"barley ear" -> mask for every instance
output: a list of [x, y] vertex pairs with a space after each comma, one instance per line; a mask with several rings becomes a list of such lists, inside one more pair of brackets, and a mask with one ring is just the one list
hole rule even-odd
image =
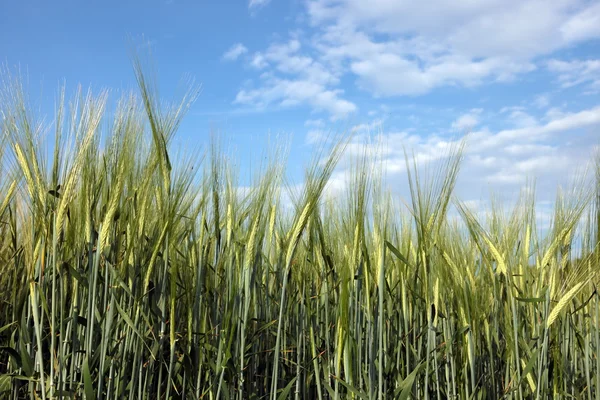
[[572, 299], [578, 292], [587, 282], [584, 281], [577, 284], [570, 289], [562, 298], [550, 313], [546, 323], [546, 327], [549, 328], [556, 319], [562, 310], [567, 307], [568, 304]]

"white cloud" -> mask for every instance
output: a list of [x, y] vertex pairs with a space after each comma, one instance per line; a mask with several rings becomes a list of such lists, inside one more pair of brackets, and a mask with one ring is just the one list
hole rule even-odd
[[266, 6], [272, 0], [249, 0], [249, 1], [248, 5], [249, 9], [255, 9]]
[[302, 46], [298, 39], [292, 39], [285, 43], [274, 43], [263, 53], [256, 53], [252, 61], [252, 66], [259, 68], [264, 68], [271, 65], [274, 73], [279, 73], [288, 76], [301, 76], [312, 82], [318, 83], [324, 85], [335, 84], [339, 83], [339, 76], [333, 71], [321, 62], [310, 56], [299, 54]]
[[[293, 30], [287, 43], [280, 39], [249, 57], [249, 66], [261, 73], [254, 90], [244, 89], [238, 93], [237, 102], [257, 106], [277, 105], [281, 106], [304, 105], [330, 113], [333, 119], [341, 118], [358, 108], [347, 96], [352, 91], [339, 89], [352, 83], [376, 97], [393, 96], [420, 96], [442, 87], [474, 87], [488, 83], [513, 81], [537, 69], [542, 58], [586, 41], [600, 38], [600, 24], [596, 24], [600, 14], [599, 3], [586, 0], [499, 0], [467, 1], [435, 0], [427, 3], [387, 0], [306, 0], [307, 20], [312, 29]], [[589, 62], [584, 66], [576, 65], [586, 78], [560, 71], [561, 85], [589, 82], [591, 89], [599, 87], [595, 65]], [[531, 125], [534, 121], [515, 114], [515, 120], [521, 119], [522, 126]], [[540, 108], [547, 108], [548, 100], [540, 96], [536, 101]], [[266, 0], [251, 0], [259, 4]], [[556, 62], [552, 68], [560, 68]]]
[[516, 74], [533, 70], [533, 64], [527, 63], [516, 63], [504, 58], [490, 58], [479, 61], [474, 61], [463, 57], [453, 56], [439, 57], [424, 65], [417, 60], [407, 58], [391, 53], [381, 53], [351, 63], [351, 70], [359, 79], [360, 86], [381, 96], [414, 95], [422, 95], [440, 86], [460, 86], [471, 87], [479, 85], [491, 77], [495, 80], [507, 81], [514, 78]]
[[594, 92], [600, 91], [600, 59], [588, 60], [573, 60], [569, 61], [557, 60], [553, 59], [548, 62], [548, 66], [549, 70], [558, 74], [558, 80], [562, 87], [566, 88], [582, 84], [588, 84], [588, 91], [593, 93]]
[[574, 15], [561, 26], [560, 30], [565, 40], [574, 41], [583, 40], [600, 36], [600, 3], [596, 3], [589, 7], [584, 8]]
[[561, 118], [566, 115], [566, 113], [558, 107], [550, 107], [546, 112], [544, 118], [545, 121], [549, 121]]
[[480, 109], [474, 109], [468, 113], [461, 116], [453, 122], [451, 126], [452, 130], [462, 132], [471, 130], [479, 124], [479, 115], [482, 110]]
[[319, 144], [325, 142], [327, 138], [327, 132], [326, 132], [322, 130], [314, 129], [308, 131], [305, 138], [305, 143], [309, 145]]
[[350, 130], [351, 133], [356, 135], [365, 134], [369, 134], [381, 132], [383, 129], [383, 119], [376, 119], [372, 121], [373, 122], [360, 124], [353, 126]]
[[547, 94], [541, 94], [537, 96], [536, 96], [533, 103], [536, 107], [541, 108], [547, 108], [550, 103], [550, 96]]
[[259, 108], [271, 106], [287, 107], [303, 105], [308, 105], [318, 111], [328, 112], [333, 120], [341, 118], [357, 110], [357, 106], [353, 103], [342, 98], [344, 91], [335, 87], [339, 82], [339, 77], [320, 62], [309, 56], [300, 54], [301, 42], [293, 37], [289, 42], [272, 44], [266, 51], [254, 54], [250, 65], [256, 68], [265, 70], [261, 75], [261, 79], [258, 87], [254, 89], [243, 89], [238, 92], [234, 103], [250, 105]]
[[515, 144], [504, 147], [504, 151], [512, 156], [525, 156], [534, 154], [538, 154], [540, 155], [545, 154], [549, 154], [556, 150], [556, 147], [551, 146], [542, 144]]
[[441, 0], [426, 3], [377, 0], [366, 2], [359, 0], [313, 0], [308, 3], [308, 11], [313, 25], [320, 30], [314, 42], [324, 58], [340, 67], [346, 65], [348, 70], [356, 76], [361, 87], [381, 96], [420, 95], [442, 86], [473, 86], [492, 81], [507, 81], [535, 69], [534, 59], [588, 39], [600, 37], [600, 23], [595, 24], [600, 14], [600, 7], [585, 0], [568, 1], [564, 0], [495, 0], [460, 2]]
[[[458, 197], [472, 199], [487, 193], [489, 184], [507, 194], [516, 193], [528, 179], [535, 178], [539, 200], [553, 201], [557, 184], [566, 185], [571, 173], [579, 169], [591, 159], [596, 140], [593, 135], [586, 135], [585, 131], [593, 131], [600, 128], [600, 106], [570, 113], [558, 113], [546, 123], [541, 123], [533, 118], [522, 126], [512, 129], [494, 131], [484, 128], [473, 132], [467, 138], [467, 145], [457, 188]], [[342, 169], [347, 169], [354, 156], [364, 154], [366, 148], [368, 154], [377, 154], [383, 161], [383, 167], [391, 185], [404, 196], [410, 195], [406, 189], [406, 171], [405, 148], [410, 157], [414, 154], [420, 166], [426, 170], [435, 171], [450, 149], [457, 145], [457, 140], [434, 135], [424, 136], [402, 132], [382, 131], [378, 134], [358, 136], [349, 146], [340, 165]], [[479, 123], [485, 123], [484, 113], [471, 111], [463, 115], [476, 115]], [[526, 109], [512, 109], [504, 112], [523, 113], [520, 117], [529, 116]]]
[[242, 44], [238, 43], [233, 45], [230, 49], [225, 52], [222, 57], [225, 60], [229, 61], [233, 61], [237, 60], [240, 56], [246, 53], [247, 53], [248, 49]]
[[252, 60], [250, 64], [251, 66], [257, 69], [263, 69], [267, 67], [268, 63], [265, 58], [261, 53], [256, 53], [252, 58]]
[[533, 143], [545, 140], [550, 136], [559, 133], [600, 125], [600, 106], [575, 113], [565, 113], [550, 121], [543, 125], [537, 124], [530, 126], [503, 130], [493, 134], [486, 132], [476, 132], [472, 135], [473, 141], [472, 146], [478, 151], [498, 148], [505, 145], [519, 143]]
[[600, 36], [600, 24], [595, 24], [600, 14], [598, 3], [581, 0], [494, 0], [457, 2], [449, 0], [436, 0], [426, 3], [377, 0], [366, 2], [359, 0], [314, 0], [309, 3], [309, 14], [316, 25], [330, 23], [396, 36], [409, 35], [421, 41], [441, 41], [443, 47], [455, 49], [462, 54], [475, 57], [504, 56], [529, 56], [546, 53], [574, 42]]
[[526, 112], [522, 110], [515, 110], [510, 113], [508, 117], [510, 121], [514, 123], [516, 127], [521, 128], [532, 127], [537, 125], [537, 119]]
[[309, 119], [305, 121], [304, 126], [309, 127], [314, 127], [319, 128], [324, 126], [325, 125], [325, 121], [322, 119]]
[[[529, 178], [542, 176], [543, 179], [546, 176], [555, 174], [563, 171], [567, 168], [574, 167], [574, 160], [567, 156], [558, 152], [544, 155], [532, 156], [525, 159], [516, 161], [510, 164], [504, 165], [494, 169], [496, 170], [486, 177], [486, 182], [497, 184], [510, 184], [521, 185]], [[509, 160], [505, 158], [499, 161], [503, 163]]]
[[318, 110], [323, 110], [329, 112], [333, 119], [341, 118], [353, 112], [357, 109], [356, 105], [339, 97], [344, 91], [327, 89], [324, 85], [319, 84], [306, 79], [300, 80], [291, 80], [275, 78], [268, 78], [260, 88], [248, 90], [244, 89], [239, 91], [234, 102], [238, 104], [252, 105], [258, 108], [264, 108], [270, 105], [285, 107], [298, 106], [298, 105], [307, 104]]

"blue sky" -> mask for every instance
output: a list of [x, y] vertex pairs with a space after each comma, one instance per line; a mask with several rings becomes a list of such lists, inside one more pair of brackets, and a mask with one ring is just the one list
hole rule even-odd
[[[0, 0], [0, 61], [26, 74], [32, 97], [42, 109], [51, 111], [59, 83], [66, 80], [69, 89], [80, 83], [95, 89], [110, 88], [116, 98], [119, 91], [136, 88], [129, 50], [151, 51], [159, 78], [162, 95], [167, 99], [177, 94], [176, 86], [183, 76], [191, 74], [202, 87], [201, 95], [185, 119], [179, 136], [182, 141], [208, 144], [211, 130], [221, 135], [243, 169], [279, 135], [291, 138], [289, 168], [292, 181], [300, 179], [314, 149], [323, 146], [330, 132], [353, 131], [355, 135], [349, 154], [363, 143], [383, 147], [384, 169], [391, 184], [403, 194], [404, 148], [414, 151], [424, 163], [438, 160], [453, 141], [471, 132], [458, 189], [460, 197], [475, 202], [492, 188], [509, 193], [517, 190], [528, 177], [536, 177], [539, 202], [552, 201], [557, 184], [565, 184], [576, 169], [590, 160], [600, 141], [600, 2], [583, 0], [491, 0], [458, 2], [447, 0], [427, 2], [380, 0], [263, 0], [204, 2], [175, 0], [82, 2], [78, 1]], [[331, 191], [343, 187], [346, 174], [343, 165], [335, 173]]]

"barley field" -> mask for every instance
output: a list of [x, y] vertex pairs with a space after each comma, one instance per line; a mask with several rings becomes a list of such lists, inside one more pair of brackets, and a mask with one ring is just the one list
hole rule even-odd
[[156, 84], [136, 61], [137, 93], [123, 96], [114, 110], [107, 110], [107, 93], [80, 92], [70, 100], [62, 93], [50, 123], [34, 113], [20, 80], [5, 73], [0, 93], [0, 399], [499, 399], [600, 398], [600, 301], [597, 289], [600, 270], [600, 156], [587, 174], [557, 193], [550, 227], [537, 226], [534, 189], [528, 186], [510, 208], [491, 203], [486, 212], [475, 212], [453, 194], [467, 140], [454, 144], [441, 166], [427, 175], [406, 151], [410, 199], [392, 196], [368, 151], [353, 161], [352, 183], [336, 201], [325, 201], [326, 185], [351, 138], [340, 135], [307, 170], [302, 190], [289, 196], [285, 176], [285, 145], [271, 151], [249, 189], [239, 190], [238, 174], [215, 140], [203, 154], [176, 155], [171, 146], [181, 120], [198, 93], [193, 87], [177, 104], [163, 103], [156, 91]]

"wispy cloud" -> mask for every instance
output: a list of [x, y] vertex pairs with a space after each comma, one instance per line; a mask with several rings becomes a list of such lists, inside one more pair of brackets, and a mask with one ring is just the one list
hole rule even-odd
[[265, 108], [270, 106], [279, 107], [287, 107], [307, 105], [315, 110], [328, 112], [332, 120], [336, 120], [356, 111], [358, 107], [353, 103], [343, 98], [344, 91], [336, 87], [339, 82], [339, 77], [322, 63], [310, 56], [299, 54], [302, 46], [298, 39], [293, 38], [286, 42], [272, 44], [266, 51], [254, 54], [249, 65], [263, 70], [256, 88], [243, 88], [237, 94], [234, 103], [247, 105], [260, 108]]
[[322, 130], [316, 129], [312, 129], [307, 132], [307, 133], [305, 137], [305, 143], [308, 145], [320, 144], [326, 141], [326, 140], [328, 136], [327, 132]]
[[238, 92], [234, 102], [236, 104], [243, 104], [261, 108], [265, 108], [269, 106], [284, 107], [291, 107], [306, 104], [317, 110], [327, 111], [331, 116], [331, 120], [335, 120], [343, 117], [357, 110], [356, 105], [339, 97], [343, 94], [342, 90], [332, 90], [327, 88], [323, 85], [312, 81], [308, 79], [284, 79], [268, 77], [262, 81], [263, 85], [256, 89], [243, 89]]
[[234, 61], [238, 59], [239, 57], [248, 52], [248, 50], [244, 45], [240, 43], [236, 43], [227, 50], [222, 56], [223, 60], [230, 61]]
[[600, 59], [582, 60], [574, 60], [566, 61], [553, 59], [548, 62], [548, 66], [549, 70], [558, 74], [558, 80], [561, 86], [565, 88], [581, 85], [587, 85], [587, 90], [594, 93], [600, 91]]
[[541, 108], [547, 108], [550, 103], [550, 95], [546, 94], [541, 94], [537, 96], [536, 96], [533, 103], [536, 107]]
[[309, 119], [305, 121], [304, 126], [309, 127], [321, 128], [322, 127], [325, 125], [325, 121], [322, 119]]
[[255, 9], [266, 6], [272, 0], [249, 0], [249, 4], [248, 5], [249, 9]]
[[158, 43], [157, 40], [151, 38], [146, 35], [147, 34], [142, 33], [142, 34], [137, 35], [132, 38], [133, 43], [138, 50], [150, 51], [154, 49]]

